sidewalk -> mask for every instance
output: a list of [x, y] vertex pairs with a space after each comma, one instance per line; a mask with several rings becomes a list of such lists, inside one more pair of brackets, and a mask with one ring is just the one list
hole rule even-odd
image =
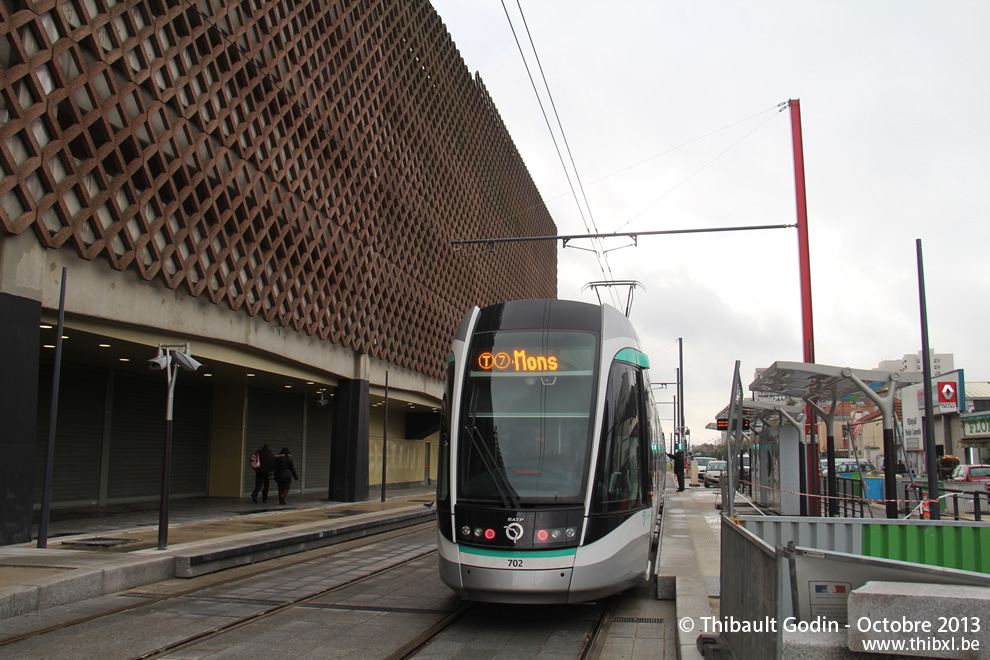
[[372, 491], [369, 502], [343, 503], [297, 494], [289, 497], [289, 505], [255, 504], [248, 498], [207, 498], [170, 501], [168, 547], [158, 551], [158, 503], [149, 503], [55, 510], [50, 518], [47, 548], [37, 548], [37, 539], [27, 544], [0, 546], [0, 620], [177, 577], [191, 577], [339, 542], [375, 531], [383, 531], [434, 518], [434, 487], [425, 485], [386, 490], [386, 502], [380, 502], [380, 491]]
[[715, 508], [720, 490], [689, 486], [682, 492], [677, 492], [671, 475], [666, 496], [660, 558], [657, 574], [657, 598], [675, 601], [677, 624], [688, 618], [693, 628], [687, 631], [677, 625], [678, 659], [699, 659], [703, 657], [696, 644], [703, 617], [719, 616], [720, 576], [720, 529], [721, 511]]

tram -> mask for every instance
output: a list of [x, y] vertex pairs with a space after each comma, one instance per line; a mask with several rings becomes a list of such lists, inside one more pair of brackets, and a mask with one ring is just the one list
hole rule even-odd
[[665, 469], [664, 442], [648, 379], [649, 363], [630, 320], [610, 306], [559, 300], [525, 300], [471, 309], [460, 323], [447, 364], [437, 490], [439, 569], [442, 581], [461, 597], [486, 602], [551, 604], [588, 601], [622, 591], [650, 577], [659, 530]]

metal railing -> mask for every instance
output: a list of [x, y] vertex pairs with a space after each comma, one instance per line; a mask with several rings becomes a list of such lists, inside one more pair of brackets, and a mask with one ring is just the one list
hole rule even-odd
[[[990, 492], [980, 491], [966, 491], [955, 488], [939, 486], [939, 500], [950, 506], [940, 505], [940, 512], [943, 517], [949, 517], [955, 520], [968, 520], [969, 518], [960, 516], [960, 500], [966, 501], [971, 499], [973, 519], [977, 521], [982, 521], [982, 513], [990, 513]], [[911, 511], [921, 511], [920, 507], [928, 491], [927, 486], [919, 484], [909, 484], [906, 489], [907, 499], [911, 501]]]
[[[836, 483], [836, 496], [838, 503], [836, 517], [845, 518], [860, 518], [873, 517], [873, 513], [869, 505], [869, 499], [864, 492], [866, 486], [862, 480], [845, 478], [837, 478]], [[826, 496], [815, 496], [814, 500], [820, 500], [819, 510], [821, 515], [827, 516], [828, 509]], [[826, 477], [821, 477], [821, 493], [827, 492]]]

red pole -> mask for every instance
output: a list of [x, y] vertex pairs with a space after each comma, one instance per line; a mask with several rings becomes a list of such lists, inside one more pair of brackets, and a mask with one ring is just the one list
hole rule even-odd
[[799, 248], [799, 264], [801, 288], [802, 318], [804, 361], [811, 364], [815, 361], [814, 348], [811, 285], [810, 260], [803, 149], [799, 100], [789, 100], [792, 130], [797, 212], [797, 224]]
[[[788, 101], [791, 117], [796, 196], [802, 317], [804, 363], [815, 363], [811, 287], [810, 257], [804, 163], [799, 100], [793, 99]], [[808, 416], [812, 433], [804, 455], [806, 469], [802, 471], [807, 480], [805, 492], [819, 493], [819, 476], [815, 432], [817, 424], [814, 413], [809, 405]], [[819, 503], [818, 498], [809, 497], [802, 507], [802, 513], [806, 515], [819, 515], [817, 510]]]

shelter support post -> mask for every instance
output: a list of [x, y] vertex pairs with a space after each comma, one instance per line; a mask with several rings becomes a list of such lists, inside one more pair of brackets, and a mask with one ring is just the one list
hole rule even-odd
[[896, 476], [896, 469], [897, 457], [894, 439], [894, 401], [899, 378], [898, 373], [891, 373], [888, 383], [888, 390], [886, 396], [880, 396], [853, 373], [851, 369], [846, 369], [843, 374], [850, 378], [874, 403], [881, 411], [883, 420], [884, 476], [884, 493], [886, 516], [890, 519], [898, 519]]
[[831, 405], [827, 413], [816, 401], [806, 401], [825, 422], [826, 428], [827, 494], [827, 510], [830, 517], [838, 516], [837, 481], [835, 458], [835, 450], [834, 421], [836, 408], [838, 401], [837, 388], [833, 387], [831, 391]]

